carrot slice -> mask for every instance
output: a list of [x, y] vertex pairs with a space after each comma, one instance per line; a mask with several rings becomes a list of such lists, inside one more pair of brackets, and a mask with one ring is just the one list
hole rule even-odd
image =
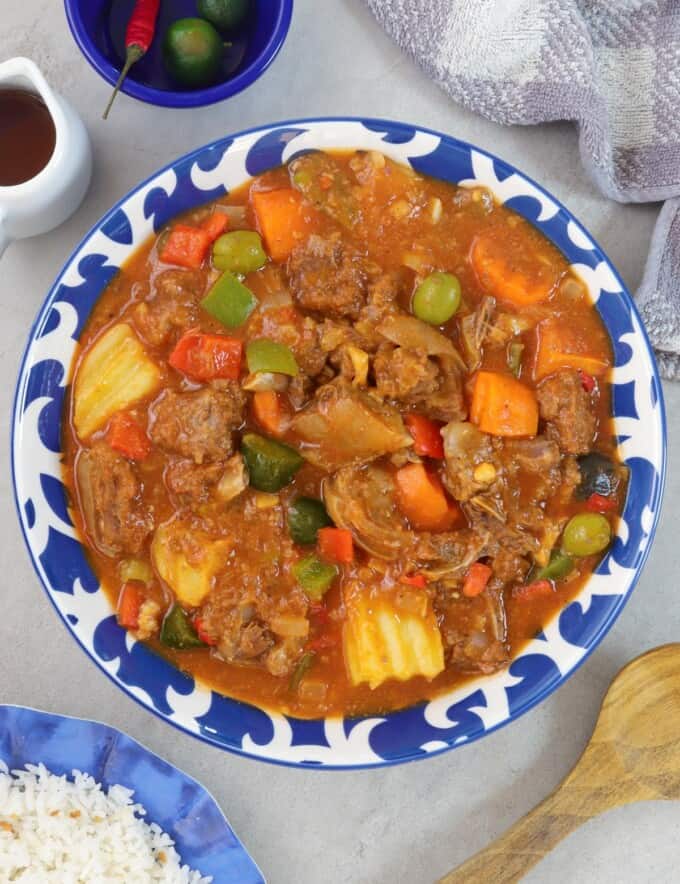
[[488, 566], [480, 562], [476, 562], [471, 565], [468, 571], [463, 584], [462, 591], [463, 595], [470, 598], [478, 595], [482, 593], [486, 587], [492, 575], [492, 569]]
[[251, 202], [256, 217], [257, 227], [264, 240], [270, 257], [276, 262], [285, 262], [296, 245], [304, 241], [315, 227], [314, 210], [306, 204], [299, 192], [290, 188], [268, 191], [251, 191]]
[[203, 229], [186, 225], [176, 225], [171, 231], [160, 254], [160, 260], [165, 263], [172, 264], [190, 269], [200, 269], [207, 255], [211, 242], [209, 234]]
[[127, 582], [123, 586], [119, 596], [117, 610], [117, 618], [119, 625], [126, 629], [133, 630], [138, 628], [140, 609], [145, 597], [140, 585], [135, 582]]
[[149, 454], [151, 450], [151, 443], [144, 430], [131, 415], [124, 412], [117, 412], [110, 420], [106, 438], [111, 448], [121, 453], [128, 459], [138, 461], [144, 460]]
[[482, 287], [501, 300], [520, 306], [524, 306], [544, 301], [550, 296], [559, 279], [559, 271], [548, 263], [539, 260], [538, 256], [524, 255], [521, 261], [517, 258], [518, 252], [512, 248], [508, 249], [508, 239], [507, 235], [499, 236], [500, 231], [491, 231], [477, 236], [472, 244], [470, 259]]
[[275, 391], [255, 391], [252, 403], [253, 415], [259, 426], [269, 434], [275, 436], [281, 435], [284, 430], [284, 415], [280, 397]]
[[590, 381], [604, 375], [610, 366], [607, 358], [593, 354], [590, 343], [578, 337], [576, 333], [569, 328], [568, 324], [551, 319], [546, 319], [537, 326], [538, 341], [533, 373], [534, 380], [538, 381], [554, 372], [567, 368], [580, 370], [582, 383], [586, 389]]
[[450, 529], [461, 521], [462, 515], [457, 505], [448, 498], [438, 478], [427, 471], [422, 463], [412, 463], [400, 468], [396, 473], [397, 495], [398, 505], [413, 527], [418, 530], [442, 531]]
[[532, 436], [537, 434], [539, 413], [537, 400], [533, 391], [510, 375], [487, 371], [479, 371], [475, 379], [470, 412], [470, 419], [484, 432], [499, 436]]
[[351, 563], [354, 559], [354, 551], [352, 534], [349, 530], [332, 527], [325, 527], [318, 530], [317, 535], [318, 550], [322, 557], [332, 562], [343, 564]]

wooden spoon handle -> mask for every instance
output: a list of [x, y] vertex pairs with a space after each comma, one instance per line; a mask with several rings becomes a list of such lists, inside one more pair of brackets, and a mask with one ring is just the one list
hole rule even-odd
[[560, 841], [598, 811], [591, 812], [587, 802], [580, 803], [579, 810], [575, 812], [571, 801], [563, 799], [563, 784], [540, 804], [520, 820], [496, 841], [442, 878], [439, 884], [507, 884], [518, 881]]

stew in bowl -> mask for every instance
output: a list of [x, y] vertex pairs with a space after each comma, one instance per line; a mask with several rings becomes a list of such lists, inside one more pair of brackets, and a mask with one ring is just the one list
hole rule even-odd
[[225, 138], [173, 163], [131, 192], [87, 236], [56, 281], [32, 332], [17, 388], [13, 430], [13, 468], [20, 519], [37, 572], [60, 616], [90, 656], [123, 690], [168, 721], [219, 746], [268, 760], [323, 767], [376, 765], [418, 758], [477, 738], [524, 712], [558, 686], [596, 646], [624, 605], [646, 559], [659, 511], [665, 459], [663, 404], [654, 361], [634, 307], [613, 268], [586, 232], [552, 196], [502, 161], [444, 135], [387, 121], [323, 120], [279, 124]]
[[488, 674], [504, 666], [582, 586], [609, 545], [626, 491], [626, 469], [618, 461], [611, 423], [611, 343], [584, 285], [546, 238], [482, 187], [460, 187], [423, 176], [375, 151], [316, 152], [256, 177], [224, 198], [174, 220], [136, 252], [100, 298], [82, 335], [65, 426], [65, 478], [94, 569], [117, 608], [119, 624], [186, 671], [228, 695], [301, 716], [380, 713], [434, 696], [473, 673]]

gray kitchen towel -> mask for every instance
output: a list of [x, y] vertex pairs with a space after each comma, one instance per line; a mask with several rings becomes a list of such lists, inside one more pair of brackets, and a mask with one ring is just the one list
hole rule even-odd
[[666, 201], [656, 226], [642, 283], [636, 297], [665, 377], [680, 378], [680, 0], [366, 0], [382, 26], [456, 102], [501, 124], [529, 124], [558, 120], [573, 120], [579, 126], [581, 158], [591, 178], [604, 194], [622, 202]]

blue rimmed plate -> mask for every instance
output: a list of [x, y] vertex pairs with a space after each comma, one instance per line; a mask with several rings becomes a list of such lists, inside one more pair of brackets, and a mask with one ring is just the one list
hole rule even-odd
[[67, 717], [18, 706], [0, 706], [0, 759], [11, 770], [24, 768], [26, 764], [43, 763], [53, 774], [70, 776], [74, 768], [89, 774], [107, 790], [116, 783], [134, 790], [134, 801], [143, 805], [147, 812], [144, 821], [156, 823], [171, 836], [183, 862], [206, 876], [211, 875], [217, 884], [264, 884], [264, 878], [233, 831], [216, 802], [203, 786], [122, 732], [98, 722]]
[[[524, 713], [559, 686], [600, 642], [622, 609], [646, 560], [659, 514], [665, 474], [665, 418], [660, 383], [652, 351], [632, 300], [611, 263], [582, 225], [554, 197], [510, 165], [480, 149], [437, 132], [390, 121], [337, 118], [285, 122], [225, 137], [176, 161], [134, 189], [99, 222], [77, 248], [53, 286], [30, 334], [16, 390], [12, 433], [13, 477], [19, 516], [32, 561], [52, 603], [82, 648], [123, 690], [169, 722], [213, 744], [253, 757], [286, 764], [329, 768], [385, 765], [415, 759], [479, 738]], [[133, 251], [177, 214], [214, 199], [260, 173], [312, 148], [376, 149], [420, 172], [456, 183], [487, 186], [500, 201], [523, 215], [554, 242], [586, 284], [609, 333], [614, 347], [613, 391], [614, 425], [622, 457], [631, 471], [628, 493], [617, 537], [606, 557], [576, 599], [564, 608], [503, 672], [477, 679], [432, 701], [390, 714], [359, 718], [303, 721], [231, 700], [195, 683], [120, 629], [85, 555], [68, 515], [60, 468], [62, 407], [69, 368], [80, 332], [96, 300]]]

